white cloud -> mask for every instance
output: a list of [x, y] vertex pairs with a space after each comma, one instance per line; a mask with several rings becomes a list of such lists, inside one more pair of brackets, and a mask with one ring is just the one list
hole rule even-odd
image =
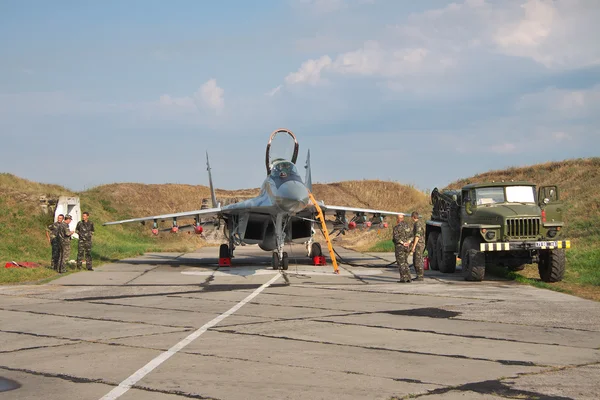
[[211, 79], [200, 86], [200, 88], [191, 96], [176, 97], [166, 94], [160, 96], [158, 104], [168, 111], [190, 112], [194, 112], [206, 110], [212, 110], [219, 113], [223, 110], [225, 105], [224, 100], [224, 90], [217, 85], [216, 79]]
[[594, 65], [600, 65], [600, 48], [596, 43], [596, 37], [600, 36], [600, 3], [586, 0], [536, 0], [491, 2], [468, 0], [462, 3], [454, 3], [444, 8], [413, 16], [409, 25], [403, 28], [408, 32], [412, 31], [432, 45], [446, 43], [461, 51], [470, 48], [476, 47], [481, 51], [497, 52], [504, 55], [530, 59], [550, 69], [574, 69]]
[[[473, 69], [484, 60], [499, 55], [507, 56], [506, 63], [511, 63], [510, 56], [531, 60], [548, 69], [555, 70], [568, 70], [591, 66], [600, 65], [600, 48], [595, 41], [600, 35], [600, 2], [581, 0], [539, 0], [488, 2], [484, 0], [467, 0], [436, 9], [410, 15], [405, 22], [388, 28], [382, 32], [375, 30], [373, 40], [366, 41], [362, 47], [349, 52], [331, 53], [305, 61], [297, 72], [290, 73], [285, 79], [286, 84], [306, 83], [314, 85], [324, 80], [324, 73], [379, 77], [388, 80], [388, 86], [392, 88], [416, 87], [413, 77], [422, 77], [421, 84], [429, 85], [433, 76], [452, 83], [451, 74]], [[328, 37], [328, 43], [344, 42]], [[317, 2], [308, 2], [316, 6]]]
[[582, 118], [600, 115], [600, 84], [587, 89], [575, 90], [548, 88], [544, 91], [522, 95], [516, 105], [516, 110], [528, 114], [544, 114], [546, 118]]
[[413, 75], [424, 75], [442, 72], [456, 65], [452, 59], [435, 54], [424, 48], [406, 48], [396, 49], [382, 46], [378, 41], [366, 41], [362, 47], [356, 50], [339, 54], [334, 62], [328, 54], [316, 59], [306, 60], [297, 71], [289, 74], [285, 79], [285, 83], [289, 85], [304, 83], [314, 85], [325, 82], [324, 73], [344, 75], [372, 76], [389, 78]]
[[224, 107], [224, 90], [218, 86], [215, 79], [210, 79], [209, 81], [205, 82], [195, 94], [195, 98], [201, 101], [202, 104], [207, 107], [213, 109], [217, 111], [221, 111]]
[[291, 85], [301, 83], [307, 83], [313, 85], [315, 85], [321, 82], [321, 72], [330, 66], [332, 62], [331, 58], [326, 55], [314, 60], [307, 60], [302, 64], [297, 72], [294, 72], [285, 77], [285, 83]]
[[270, 97], [271, 97], [278, 93], [282, 89], [283, 85], [278, 85], [278, 86], [274, 88], [266, 93], [264, 94], [266, 95]]

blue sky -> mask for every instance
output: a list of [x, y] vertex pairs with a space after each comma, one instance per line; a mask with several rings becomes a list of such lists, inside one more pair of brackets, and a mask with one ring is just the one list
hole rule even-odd
[[570, 158], [599, 156], [600, 140], [600, 2], [582, 0], [458, 1], [332, 0], [182, 1], [14, 1], [0, 2], [0, 143], [0, 170], [43, 183], [57, 183], [75, 190], [116, 182], [207, 184], [204, 154], [209, 151], [215, 186], [226, 189], [258, 187], [264, 177], [264, 151], [270, 131], [284, 126], [298, 135], [302, 164], [310, 147], [314, 182], [360, 179], [393, 180], [425, 189], [488, 170]]

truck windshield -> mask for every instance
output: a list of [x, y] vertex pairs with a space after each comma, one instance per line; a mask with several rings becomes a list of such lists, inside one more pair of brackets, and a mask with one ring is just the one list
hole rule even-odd
[[510, 203], [535, 203], [535, 192], [534, 187], [530, 186], [506, 186], [506, 201]]
[[535, 191], [533, 186], [508, 186], [506, 187], [499, 187], [479, 188], [475, 190], [476, 204], [481, 205], [501, 203], [535, 203]]
[[490, 187], [488, 188], [480, 188], [476, 189], [475, 193], [476, 197], [476, 205], [482, 205], [500, 203], [505, 203], [504, 188], [502, 187]]

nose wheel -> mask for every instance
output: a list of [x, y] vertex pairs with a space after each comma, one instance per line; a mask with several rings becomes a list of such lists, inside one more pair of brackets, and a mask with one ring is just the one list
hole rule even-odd
[[284, 270], [288, 270], [289, 266], [289, 258], [287, 252], [283, 252], [281, 258], [280, 258], [278, 253], [274, 252], [272, 256], [272, 265], [271, 265], [274, 270], [280, 269]]

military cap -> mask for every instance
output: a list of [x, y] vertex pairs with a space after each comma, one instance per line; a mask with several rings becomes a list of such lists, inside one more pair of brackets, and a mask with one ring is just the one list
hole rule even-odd
[[72, 219], [72, 216], [68, 214], [66, 215], [65, 215], [64, 219]]

